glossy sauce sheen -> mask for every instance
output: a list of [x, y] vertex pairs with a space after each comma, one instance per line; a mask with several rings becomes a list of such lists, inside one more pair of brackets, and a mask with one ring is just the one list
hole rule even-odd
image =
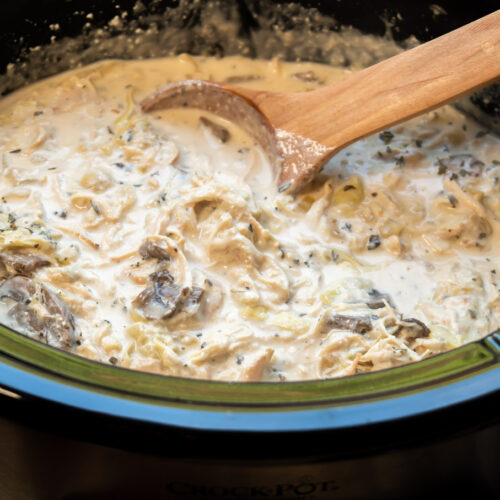
[[[14, 93], [0, 102], [0, 139], [2, 204], [0, 250], [23, 249], [51, 261], [29, 273], [66, 303], [74, 316], [76, 331], [72, 350], [77, 354], [121, 366], [176, 376], [243, 381], [275, 380], [279, 381], [335, 377], [390, 367], [424, 358], [479, 338], [499, 328], [499, 289], [500, 141], [450, 106], [356, 143], [335, 156], [310, 187], [296, 196], [277, 192], [274, 170], [249, 135], [216, 117], [186, 109], [142, 115], [137, 102], [165, 83], [192, 78], [225, 81], [267, 90], [306, 91], [347, 76], [347, 69], [304, 63], [297, 64], [230, 57], [222, 59], [183, 57], [142, 61], [107, 61], [49, 79]], [[178, 302], [140, 304], [159, 287], [167, 294], [185, 294]], [[2, 321], [36, 338], [36, 333], [17, 324], [10, 312], [11, 303], [4, 299]], [[213, 122], [224, 128], [222, 142]], [[14, 273], [7, 264], [4, 278]]]

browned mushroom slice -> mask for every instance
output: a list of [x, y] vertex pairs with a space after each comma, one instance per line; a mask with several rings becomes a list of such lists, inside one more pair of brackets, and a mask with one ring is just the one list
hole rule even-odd
[[230, 132], [224, 127], [218, 124], [207, 118], [202, 116], [199, 120], [200, 123], [209, 130], [212, 135], [220, 142], [224, 144], [229, 141], [230, 137]]
[[259, 75], [249, 74], [247, 75], [236, 75], [230, 76], [225, 79], [224, 78], [224, 82], [229, 83], [236, 84], [254, 81], [263, 79], [263, 77]]
[[173, 316], [181, 305], [189, 292], [189, 288], [181, 288], [174, 284], [166, 284], [155, 281], [152, 287], [147, 288], [136, 297], [133, 302], [134, 306], [141, 311], [145, 318], [153, 320], [167, 319]]
[[0, 252], [0, 259], [7, 268], [10, 268], [17, 273], [29, 274], [41, 267], [48, 266], [52, 263], [42, 255], [28, 252], [17, 247], [11, 247]]
[[140, 254], [144, 259], [155, 258], [159, 260], [170, 260], [170, 255], [167, 251], [151, 240], [146, 240], [141, 246], [139, 250]]
[[345, 330], [363, 334], [372, 329], [372, 324], [370, 318], [367, 316], [359, 316], [337, 315], [330, 315], [326, 320], [324, 326], [330, 329]]
[[152, 286], [144, 290], [134, 299], [133, 304], [143, 314], [146, 319], [155, 320], [162, 320], [170, 318], [179, 312], [184, 308], [190, 314], [194, 314], [196, 311], [203, 295], [204, 290], [197, 287], [192, 288], [179, 286], [173, 282], [173, 278], [168, 271], [164, 270], [150, 274]]
[[401, 319], [406, 323], [411, 323], [411, 325], [400, 325], [396, 332], [394, 334], [396, 337], [401, 338], [404, 342], [409, 344], [418, 338], [428, 337], [430, 333], [430, 329], [421, 321], [417, 319], [413, 318], [405, 318]]
[[305, 83], [323, 83], [325, 82], [312, 71], [305, 71], [303, 72], [298, 72], [291, 75], [293, 77]]
[[13, 305], [8, 312], [8, 316], [12, 318], [22, 332], [35, 339], [61, 349], [70, 350], [75, 340], [75, 325], [73, 316], [66, 304], [53, 293], [42, 283], [31, 278], [23, 276], [15, 276], [5, 281], [0, 287], [0, 300], [6, 305]]
[[391, 298], [388, 294], [382, 293], [374, 288], [370, 290], [369, 289], [368, 293], [372, 299], [365, 304], [371, 309], [377, 309], [385, 307], [386, 301], [393, 309], [394, 307]]

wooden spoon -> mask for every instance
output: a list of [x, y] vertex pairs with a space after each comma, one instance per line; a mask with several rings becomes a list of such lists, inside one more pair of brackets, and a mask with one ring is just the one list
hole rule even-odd
[[288, 190], [293, 193], [310, 181], [332, 155], [357, 140], [452, 101], [500, 79], [500, 10], [445, 35], [358, 72], [338, 82], [314, 91], [297, 93], [279, 93], [242, 88], [224, 84], [195, 80], [180, 82], [161, 88], [140, 102], [144, 112], [175, 107], [194, 107], [214, 113], [237, 124], [252, 134], [279, 168], [278, 184], [280, 191]]

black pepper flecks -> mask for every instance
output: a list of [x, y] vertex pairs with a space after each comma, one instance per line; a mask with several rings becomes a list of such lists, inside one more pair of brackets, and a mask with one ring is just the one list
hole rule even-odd
[[387, 130], [380, 133], [378, 137], [385, 144], [389, 144], [392, 140], [394, 138], [394, 134], [391, 132]]
[[447, 171], [448, 168], [446, 164], [440, 159], [438, 159], [438, 174], [440, 175], [444, 175]]
[[381, 240], [379, 235], [371, 235], [369, 239], [369, 241], [367, 247], [368, 250], [373, 250], [379, 247], [381, 243]]
[[98, 205], [92, 200], [91, 199], [90, 203], [93, 209], [97, 215], [101, 215], [101, 211]]

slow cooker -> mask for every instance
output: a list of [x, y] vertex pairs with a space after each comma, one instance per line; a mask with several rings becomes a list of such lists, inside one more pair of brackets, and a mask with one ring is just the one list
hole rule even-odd
[[[311, 499], [418, 498], [441, 495], [473, 496], [484, 498], [500, 498], [500, 333], [494, 332], [486, 338], [414, 364], [338, 379], [280, 383], [224, 383], [159, 376], [100, 364], [38, 343], [5, 327], [0, 327], [0, 498], [26, 500], [255, 498]], [[141, 56], [160, 55], [178, 51], [216, 55], [239, 51], [251, 56], [258, 55], [252, 44], [252, 33], [260, 29], [292, 30], [303, 23], [312, 33], [326, 33], [346, 24], [376, 35], [390, 34], [399, 42], [412, 35], [423, 42], [489, 13], [498, 7], [496, 0], [478, 0], [464, 8], [455, 3], [347, 0], [284, 2], [281, 11], [267, 1], [209, 2], [160, 1], [6, 0], [0, 1], [0, 89], [4, 94], [27, 82], [100, 58], [136, 56], [114, 42], [121, 37], [130, 37], [147, 29], [146, 23], [171, 24], [177, 34], [175, 48], [166, 36], [161, 45], [144, 46]], [[219, 9], [222, 15], [238, 16], [240, 23], [236, 39], [223, 44], [197, 29], [206, 9]], [[495, 129], [499, 117], [498, 87], [492, 87], [461, 104]], [[299, 56], [318, 61], [325, 59], [321, 47]], [[75, 52], [63, 58], [57, 44], [69, 37], [73, 40], [64, 50]], [[290, 59], [298, 56], [293, 50], [279, 54]], [[97, 51], [88, 49], [97, 38]]]

